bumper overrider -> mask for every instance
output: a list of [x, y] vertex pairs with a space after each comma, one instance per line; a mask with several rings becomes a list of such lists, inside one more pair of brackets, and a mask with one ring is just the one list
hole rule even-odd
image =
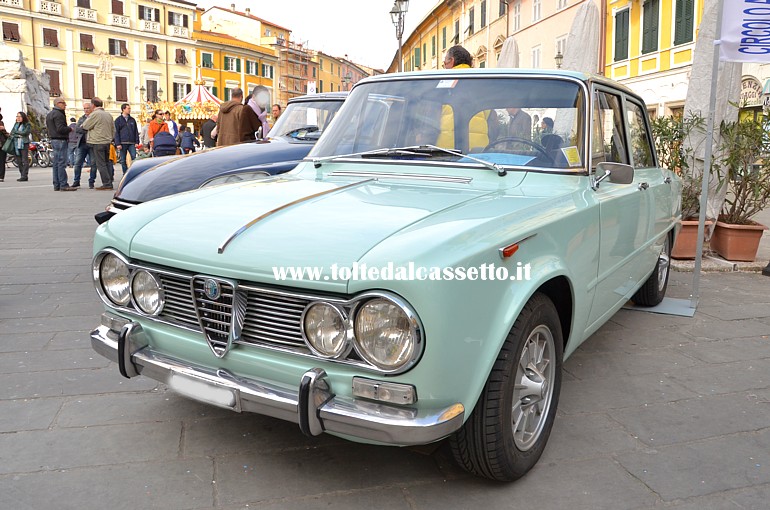
[[239, 412], [252, 412], [297, 423], [303, 433], [309, 436], [317, 436], [325, 431], [386, 444], [401, 445], [427, 444], [444, 438], [461, 427], [464, 419], [464, 406], [458, 403], [439, 409], [417, 409], [368, 401], [335, 395], [324, 370], [320, 368], [312, 368], [303, 374], [296, 390], [288, 390], [270, 382], [236, 376], [228, 371], [195, 365], [160, 352], [149, 346], [140, 324], [105, 313], [101, 319], [101, 325], [91, 332], [91, 345], [96, 352], [117, 363], [121, 374], [128, 378], [142, 375], [166, 384], [173, 390], [192, 399]]

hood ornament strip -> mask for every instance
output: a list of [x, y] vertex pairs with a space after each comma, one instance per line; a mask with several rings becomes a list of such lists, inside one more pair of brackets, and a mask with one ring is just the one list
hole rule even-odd
[[230, 242], [254, 225], [260, 221], [282, 210], [286, 209], [295, 205], [324, 195], [335, 193], [343, 190], [361, 185], [369, 182], [376, 181], [376, 179], [368, 179], [360, 181], [307, 196], [285, 204], [263, 214], [247, 223], [236, 231], [223, 242], [218, 249], [218, 254], [222, 254]]

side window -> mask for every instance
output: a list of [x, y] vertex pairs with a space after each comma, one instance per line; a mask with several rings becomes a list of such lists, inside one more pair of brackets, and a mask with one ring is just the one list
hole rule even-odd
[[652, 144], [645, 121], [644, 115], [644, 111], [638, 104], [631, 102], [627, 102], [627, 110], [626, 114], [629, 130], [632, 164], [636, 168], [653, 167], [654, 163]]
[[614, 162], [628, 164], [620, 96], [603, 91], [597, 90], [594, 94], [592, 138], [592, 168], [601, 162]]

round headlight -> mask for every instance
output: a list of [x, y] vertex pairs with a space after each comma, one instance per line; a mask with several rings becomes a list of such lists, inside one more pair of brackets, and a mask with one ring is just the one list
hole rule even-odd
[[99, 269], [99, 275], [103, 291], [107, 298], [115, 304], [120, 306], [124, 306], [128, 304], [130, 299], [129, 290], [129, 269], [126, 263], [114, 254], [108, 253], [101, 261]]
[[339, 309], [327, 303], [318, 302], [311, 305], [304, 311], [302, 320], [304, 333], [309, 348], [316, 354], [323, 357], [334, 358], [346, 355], [351, 347], [348, 341], [348, 335], [345, 318]]
[[395, 370], [409, 362], [413, 357], [417, 342], [416, 333], [411, 321], [404, 309], [393, 302], [383, 298], [377, 298], [368, 301], [358, 310], [355, 320], [355, 339], [359, 348], [359, 353], [366, 361], [383, 370]]
[[139, 309], [146, 314], [155, 315], [160, 313], [163, 305], [162, 292], [158, 280], [149, 272], [145, 270], [137, 270], [134, 274], [131, 280], [131, 292], [134, 302]]

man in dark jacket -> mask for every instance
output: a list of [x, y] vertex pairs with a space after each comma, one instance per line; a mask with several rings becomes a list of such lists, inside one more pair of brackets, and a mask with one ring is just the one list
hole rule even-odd
[[124, 175], [128, 169], [125, 155], [130, 154], [133, 162], [136, 158], [136, 144], [139, 143], [139, 133], [137, 124], [134, 118], [130, 116], [131, 108], [128, 103], [121, 104], [121, 115], [115, 119], [115, 137], [114, 141], [117, 152], [118, 150], [119, 161], [122, 166], [123, 173]]
[[206, 148], [211, 148], [216, 147], [216, 137], [212, 136], [212, 131], [216, 128], [217, 124], [217, 115], [213, 115], [207, 120], [203, 124], [201, 128], [201, 135], [203, 139], [203, 146]]
[[71, 129], [68, 124], [65, 112], [66, 104], [65, 100], [60, 97], [54, 100], [54, 108], [46, 117], [46, 128], [50, 139], [53, 150], [53, 165], [52, 163], [53, 186], [55, 191], [77, 191], [77, 186], [69, 187], [68, 178], [66, 171], [68, 140]]

